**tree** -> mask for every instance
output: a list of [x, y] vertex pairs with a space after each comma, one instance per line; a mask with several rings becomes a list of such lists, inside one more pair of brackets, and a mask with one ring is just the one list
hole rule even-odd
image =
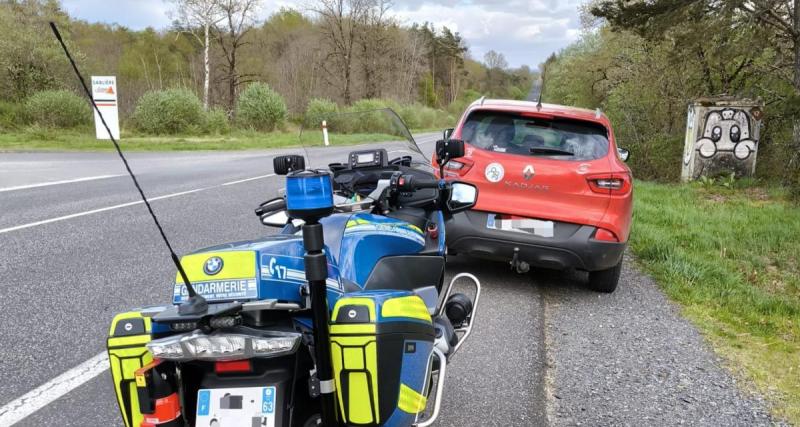
[[239, 74], [237, 52], [249, 43], [245, 38], [255, 25], [257, 10], [262, 0], [217, 0], [223, 17], [215, 27], [215, 34], [217, 42], [223, 52], [226, 61], [224, 66], [226, 73], [223, 81], [227, 84], [228, 94], [228, 107], [230, 112], [234, 111], [237, 92], [239, 86], [250, 81], [253, 75]]
[[[209, 106], [210, 78], [211, 73], [210, 56], [210, 40], [212, 28], [224, 18], [220, 7], [219, 0], [168, 0], [175, 6], [174, 16], [176, 21], [175, 26], [178, 31], [184, 32], [193, 35], [203, 47], [204, 67], [203, 102], [204, 109], [208, 110]], [[203, 34], [202, 38], [194, 32], [196, 28], [200, 28]]]
[[[710, 64], [715, 63], [707, 58], [706, 43], [694, 44], [696, 55], [703, 68], [704, 79], [709, 90], [716, 90], [715, 77], [722, 80], [721, 89], [727, 89], [739, 79], [743, 70], [752, 69], [766, 76], [780, 78], [792, 88], [793, 93], [788, 96], [776, 94], [791, 104], [798, 105], [800, 98], [800, 0], [662, 0], [640, 1], [603, 0], [594, 3], [590, 13], [606, 19], [616, 28], [632, 30], [647, 38], [661, 38], [686, 25], [686, 21], [693, 22], [717, 20], [720, 24], [717, 29], [744, 28], [755, 25], [762, 31], [761, 37], [748, 39], [746, 43], [751, 51], [761, 53], [765, 50], [776, 52], [771, 59], [762, 69], [756, 65], [754, 60], [746, 55], [735, 62], [730, 73], [724, 68], [713, 70]], [[794, 113], [791, 157], [788, 176], [794, 196], [800, 200], [800, 115]], [[761, 48], [754, 46], [760, 40], [766, 40], [766, 45]], [[704, 31], [695, 35], [706, 39], [710, 36]]]
[[342, 101], [349, 106], [353, 101], [352, 90], [352, 71], [356, 44], [358, 37], [359, 23], [364, 21], [365, 16], [373, 5], [374, 0], [318, 0], [310, 8], [318, 16], [323, 38], [327, 52], [323, 61], [323, 67], [330, 77], [328, 81], [332, 86], [340, 88]]
[[484, 56], [484, 61], [487, 67], [491, 70], [496, 69], [503, 70], [508, 68], [508, 64], [506, 60], [504, 55], [493, 50], [489, 50]]
[[381, 64], [389, 50], [389, 27], [393, 22], [387, 18], [387, 13], [393, 5], [392, 0], [375, 0], [367, 3], [366, 11], [361, 15], [361, 19], [358, 23], [359, 27], [357, 33], [358, 42], [361, 49], [361, 62], [365, 87], [365, 98], [374, 99], [381, 96], [380, 78], [379, 74], [382, 70]]

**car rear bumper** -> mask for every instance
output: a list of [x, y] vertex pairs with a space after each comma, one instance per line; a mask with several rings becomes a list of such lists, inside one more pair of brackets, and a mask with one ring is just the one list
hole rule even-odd
[[511, 261], [517, 248], [519, 259], [536, 267], [563, 270], [572, 268], [589, 271], [609, 270], [621, 261], [627, 243], [606, 242], [592, 239], [596, 228], [592, 226], [554, 222], [554, 237], [542, 237], [532, 234], [486, 228], [489, 213], [478, 211], [466, 211], [455, 215], [446, 223], [446, 239], [449, 250], [453, 252], [502, 261]]

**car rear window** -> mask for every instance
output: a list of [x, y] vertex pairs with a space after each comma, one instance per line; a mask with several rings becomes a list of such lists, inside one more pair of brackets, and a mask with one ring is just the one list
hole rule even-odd
[[589, 122], [562, 118], [547, 119], [528, 117], [512, 113], [487, 111], [477, 111], [470, 114], [462, 127], [461, 137], [465, 142], [485, 150], [518, 155], [542, 157], [570, 161], [585, 161], [598, 159], [607, 155], [609, 150], [607, 131], [603, 126]]

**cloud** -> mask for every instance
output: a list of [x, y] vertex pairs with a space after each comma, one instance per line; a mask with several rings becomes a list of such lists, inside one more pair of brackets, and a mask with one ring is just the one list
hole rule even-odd
[[446, 0], [435, 3], [415, 0], [397, 1], [393, 13], [405, 22], [431, 22], [438, 27], [446, 26], [452, 30], [457, 31], [465, 38], [471, 49], [471, 54], [480, 61], [486, 52], [493, 50], [503, 53], [512, 67], [526, 64], [535, 66], [544, 61], [549, 54], [559, 50], [577, 39], [580, 33], [580, 22], [578, 8], [581, 0], [517, 0], [501, 1], [479, 0], [468, 1], [462, 0]]
[[[503, 53], [512, 67], [527, 64], [535, 67], [546, 59], [549, 54], [561, 49], [577, 39], [580, 34], [580, 21], [578, 7], [584, 0], [395, 0], [391, 13], [406, 24], [431, 22], [438, 28], [445, 26], [460, 33], [469, 44], [471, 56], [481, 61], [486, 52], [493, 50]], [[117, 23], [135, 30], [148, 27], [165, 28], [171, 23], [167, 13], [173, 6], [163, 0], [63, 0], [64, 8], [73, 16], [93, 22]], [[297, 1], [264, 1], [261, 16], [266, 17], [283, 7], [299, 8]]]

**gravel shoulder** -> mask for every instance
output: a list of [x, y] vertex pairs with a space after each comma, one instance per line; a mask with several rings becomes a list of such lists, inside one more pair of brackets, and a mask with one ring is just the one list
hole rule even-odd
[[766, 402], [736, 381], [696, 329], [680, 315], [678, 307], [668, 301], [652, 279], [639, 271], [627, 254], [620, 285], [616, 292], [610, 295], [593, 293], [582, 286], [586, 278], [578, 274], [568, 277], [554, 273], [535, 274], [544, 295], [548, 370], [547, 391], [549, 424], [554, 426], [601, 425], [682, 425], [705, 426], [774, 425], [780, 423], [770, 417]]

